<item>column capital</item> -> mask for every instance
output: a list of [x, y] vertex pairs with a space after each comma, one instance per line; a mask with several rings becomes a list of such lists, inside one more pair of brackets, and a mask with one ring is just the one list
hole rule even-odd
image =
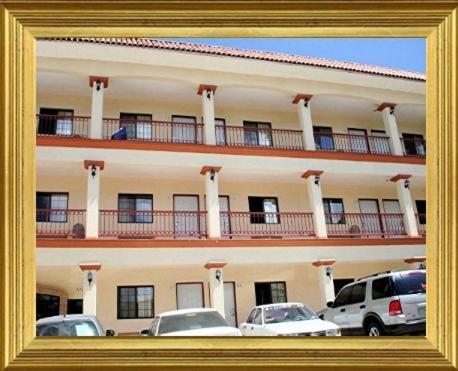
[[308, 170], [302, 174], [301, 177], [302, 178], [306, 179], [310, 177], [311, 176], [321, 176], [323, 173], [323, 171], [319, 170]]
[[104, 161], [94, 160], [84, 160], [84, 168], [86, 169], [90, 169], [88, 168], [94, 166], [99, 167], [100, 170], [103, 170], [104, 168]]
[[217, 268], [222, 268], [226, 266], [227, 264], [227, 262], [221, 261], [208, 261], [204, 266], [204, 268], [208, 269]]
[[313, 95], [305, 94], [297, 94], [294, 98], [292, 102], [294, 104], [300, 103], [298, 102], [303, 99], [303, 100], [308, 101], [313, 97]]
[[201, 176], [202, 175], [204, 175], [208, 172], [215, 171], [213, 172], [217, 173], [223, 168], [219, 166], [203, 166], [200, 171]]
[[395, 103], [383, 102], [378, 106], [376, 110], [380, 112], [384, 110], [386, 108], [394, 109], [396, 106], [396, 104]]
[[200, 84], [198, 88], [197, 93], [198, 95], [202, 95], [204, 92], [205, 91], [212, 91], [213, 94], [215, 94], [217, 87], [216, 85]]
[[102, 264], [100, 263], [81, 263], [80, 262], [79, 267], [82, 271], [93, 270], [98, 271], [102, 268]]
[[320, 259], [318, 260], [313, 262], [312, 265], [316, 267], [324, 266], [328, 266], [333, 264], [337, 261], [334, 259]]
[[106, 88], [108, 88], [108, 81], [109, 81], [108, 77], [98, 76], [89, 76], [89, 86], [92, 87], [93, 87], [94, 83], [103, 83], [104, 90]]
[[415, 256], [417, 257], [413, 257], [407, 258], [403, 261], [408, 264], [417, 263], [424, 263], [426, 261], [426, 257], [424, 256]]
[[391, 180], [389, 181], [393, 182], [397, 182], [399, 180], [406, 180], [412, 177], [411, 176], [410, 174], [398, 174], [393, 177], [389, 179]]

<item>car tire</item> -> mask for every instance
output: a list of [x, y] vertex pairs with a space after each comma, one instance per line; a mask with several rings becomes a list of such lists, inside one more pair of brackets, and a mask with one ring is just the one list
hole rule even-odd
[[385, 332], [383, 326], [377, 321], [370, 321], [366, 327], [366, 335], [369, 336], [381, 336], [385, 335]]

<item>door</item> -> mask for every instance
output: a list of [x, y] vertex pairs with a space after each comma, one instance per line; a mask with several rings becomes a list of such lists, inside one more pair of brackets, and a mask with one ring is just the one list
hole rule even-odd
[[379, 211], [378, 201], [374, 199], [359, 199], [359, 205], [361, 214], [361, 226], [362, 234], [372, 237], [379, 238], [382, 233], [382, 227], [380, 218]]
[[250, 313], [247, 318], [246, 322], [242, 323], [241, 326], [241, 330], [243, 335], [246, 336], [252, 336], [252, 332], [253, 328], [252, 324], [254, 320], [256, 313], [258, 309], [256, 308], [254, 308]]
[[402, 136], [404, 145], [405, 153], [406, 155], [421, 156], [425, 156], [426, 152], [423, 135], [417, 134], [411, 134], [403, 133]]
[[[404, 233], [405, 229], [404, 228], [403, 215], [385, 215], [383, 218], [383, 225], [384, 231], [388, 234], [393, 233], [392, 238]], [[383, 200], [383, 208], [385, 214], [402, 214], [400, 207], [399, 200]]]
[[199, 205], [199, 197], [196, 195], [174, 195], [174, 209], [175, 237], [196, 238], [200, 236]]
[[230, 326], [237, 327], [236, 305], [235, 294], [235, 282], [224, 282], [224, 296], [225, 314], [225, 318]]
[[263, 310], [262, 308], [258, 308], [256, 313], [252, 324], [251, 325], [251, 336], [265, 336], [265, 332], [263, 326]]
[[313, 127], [314, 133], [315, 145], [317, 150], [331, 151], [335, 149], [332, 128], [330, 127], [325, 127], [315, 126]]
[[380, 154], [389, 154], [391, 153], [389, 145], [389, 140], [386, 136], [386, 132], [385, 131], [377, 130], [371, 130], [371, 138], [369, 146], [370, 146], [370, 151], [371, 153]]
[[360, 153], [368, 153], [369, 149], [367, 139], [367, 131], [364, 129], [348, 129], [348, 134], [350, 135], [349, 140], [349, 141], [351, 152]]
[[120, 127], [126, 128], [127, 132], [127, 139], [148, 140], [152, 140], [152, 114], [122, 113], [120, 115]]
[[55, 109], [43, 108], [40, 111], [40, 115], [38, 127], [38, 134], [53, 135], [70, 136], [74, 134], [73, 126], [73, 122], [74, 110]]
[[351, 288], [352, 288], [350, 305], [346, 306], [346, 311], [348, 326], [355, 334], [362, 332], [363, 328], [363, 320], [366, 309], [366, 305], [365, 301], [366, 297], [366, 290], [367, 282], [362, 282], [352, 285]]
[[225, 145], [227, 144], [226, 133], [226, 126], [225, 119], [217, 118], [215, 118], [215, 126], [216, 144], [219, 145]]
[[230, 217], [229, 213], [230, 209], [229, 200], [229, 196], [219, 196], [220, 221], [220, 227], [221, 235], [224, 236], [230, 236], [231, 232]]
[[38, 320], [42, 318], [48, 317], [55, 316], [59, 315], [60, 305], [60, 297], [53, 295], [36, 293], [36, 319]]
[[176, 283], [177, 301], [177, 309], [200, 308], [204, 308], [203, 287], [203, 283]]
[[244, 139], [245, 145], [250, 146], [272, 146], [273, 144], [272, 137], [271, 124], [269, 123], [254, 122], [248, 121], [243, 121], [244, 133]]
[[172, 118], [173, 125], [172, 128], [172, 138], [173, 142], [184, 143], [197, 143], [196, 126], [196, 118], [191, 116], [178, 116], [174, 115]]
[[338, 294], [335, 299], [333, 306], [329, 311], [325, 313], [325, 320], [331, 321], [338, 325], [342, 329], [347, 329], [349, 325], [347, 318], [347, 308], [351, 302], [351, 298], [352, 286], [347, 286], [342, 289]]

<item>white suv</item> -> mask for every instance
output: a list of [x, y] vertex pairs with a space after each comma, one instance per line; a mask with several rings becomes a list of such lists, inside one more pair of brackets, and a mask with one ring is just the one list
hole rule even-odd
[[342, 288], [337, 295], [334, 302], [328, 303], [328, 307], [318, 313], [320, 318], [333, 322], [339, 326], [343, 335], [366, 335], [373, 336], [411, 334], [425, 335], [426, 285], [426, 270], [409, 270], [407, 271], [393, 271], [381, 273], [362, 278]]

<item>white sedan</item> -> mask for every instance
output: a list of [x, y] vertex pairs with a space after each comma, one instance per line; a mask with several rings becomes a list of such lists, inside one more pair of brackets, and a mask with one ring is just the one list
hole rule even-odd
[[340, 330], [338, 326], [331, 322], [322, 320], [310, 309], [301, 303], [279, 303], [257, 306], [251, 311], [246, 322], [241, 324], [240, 328], [244, 336], [340, 336]]
[[217, 310], [209, 308], [196, 308], [194, 309], [185, 309], [160, 313], [153, 321], [151, 327], [140, 331], [140, 334], [144, 336], [242, 336], [240, 330], [230, 326]]

